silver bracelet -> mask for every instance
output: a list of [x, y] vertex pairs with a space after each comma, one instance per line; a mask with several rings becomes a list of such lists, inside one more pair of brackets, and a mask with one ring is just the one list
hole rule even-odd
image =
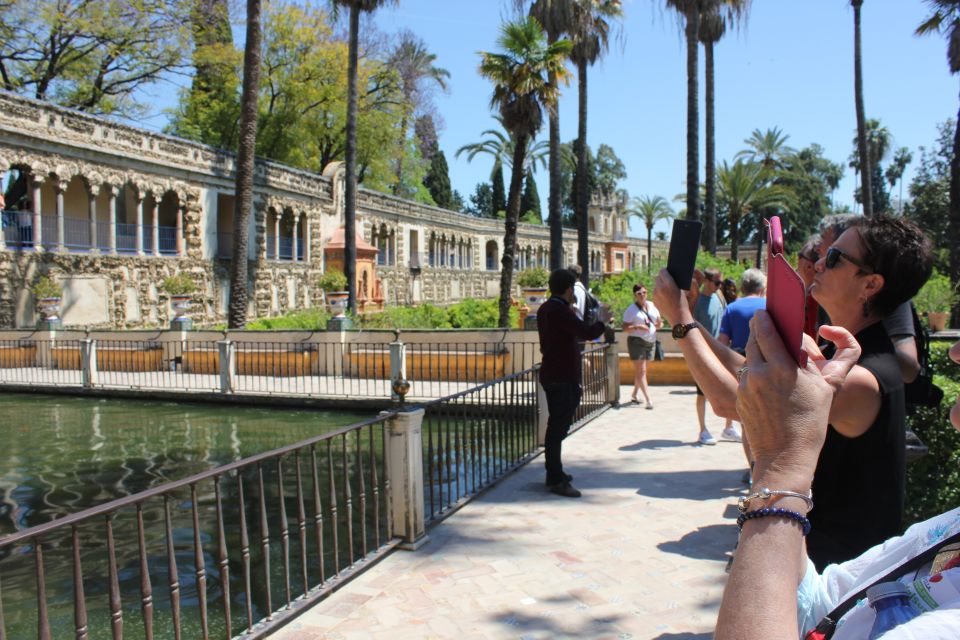
[[770, 500], [773, 496], [793, 497], [801, 499], [805, 501], [809, 510], [812, 510], [814, 505], [812, 498], [812, 492], [805, 495], [800, 493], [786, 490], [772, 490], [768, 488], [762, 488], [757, 492], [744, 496], [738, 497], [738, 508], [741, 513], [745, 513], [749, 507], [751, 501], [755, 499], [766, 501]]

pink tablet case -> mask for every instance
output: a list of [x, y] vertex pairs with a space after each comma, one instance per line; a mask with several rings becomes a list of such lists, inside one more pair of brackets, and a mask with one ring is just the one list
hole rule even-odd
[[802, 279], [783, 256], [783, 236], [779, 216], [772, 216], [768, 221], [768, 275], [766, 307], [788, 351], [801, 368], [806, 366], [807, 354], [802, 348], [805, 300], [805, 289]]

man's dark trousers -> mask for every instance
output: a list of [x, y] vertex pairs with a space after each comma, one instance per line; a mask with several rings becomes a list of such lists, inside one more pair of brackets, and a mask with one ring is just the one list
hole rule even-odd
[[567, 436], [582, 395], [581, 385], [577, 383], [556, 382], [542, 384], [546, 396], [549, 416], [545, 438], [545, 451], [546, 485], [552, 485], [560, 483], [566, 480], [563, 470], [561, 458], [561, 452], [562, 442]]

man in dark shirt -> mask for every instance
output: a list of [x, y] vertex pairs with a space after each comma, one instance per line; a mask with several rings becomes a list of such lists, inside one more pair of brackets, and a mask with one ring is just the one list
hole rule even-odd
[[581, 377], [582, 355], [577, 342], [595, 339], [605, 333], [604, 321], [609, 320], [609, 310], [601, 308], [599, 322], [588, 324], [579, 319], [571, 306], [574, 300], [574, 285], [576, 278], [569, 269], [557, 269], [551, 275], [549, 281], [551, 297], [537, 312], [537, 323], [542, 359], [540, 381], [546, 395], [549, 414], [545, 442], [546, 486], [552, 493], [567, 497], [580, 497], [582, 493], [571, 485], [572, 476], [564, 473], [561, 458], [561, 445], [568, 433], [581, 398]]

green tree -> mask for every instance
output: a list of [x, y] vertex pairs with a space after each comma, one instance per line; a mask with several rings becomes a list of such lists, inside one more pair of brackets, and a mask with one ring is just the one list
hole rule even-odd
[[899, 182], [900, 188], [900, 192], [898, 198], [898, 213], [902, 215], [903, 209], [903, 187], [902, 178], [906, 168], [912, 161], [913, 157], [911, 151], [906, 147], [901, 147], [896, 150], [890, 164], [887, 168], [884, 174], [892, 190]]
[[[408, 126], [416, 110], [421, 109], [428, 95], [431, 83], [445, 90], [447, 86], [446, 81], [451, 75], [448, 70], [435, 66], [436, 56], [427, 50], [425, 43], [411, 32], [405, 31], [401, 34], [399, 43], [391, 55], [388, 64], [396, 73], [399, 79], [400, 90], [404, 97], [402, 115], [399, 128], [400, 152], [396, 162], [396, 181], [394, 185], [394, 195], [404, 195], [404, 150], [407, 145]], [[433, 156], [422, 156], [429, 161]]]
[[759, 162], [754, 162], [737, 159], [731, 167], [725, 160], [718, 170], [718, 204], [722, 204], [730, 230], [731, 258], [736, 263], [739, 259], [738, 253], [740, 242], [740, 224], [744, 217], [752, 211], [760, 211], [766, 208], [789, 209], [793, 203], [793, 194], [783, 186], [772, 184], [774, 173]]
[[493, 191], [490, 183], [483, 182], [476, 185], [474, 193], [469, 198], [470, 204], [467, 208], [467, 212], [473, 216], [492, 218], [496, 216], [496, 212], [493, 205]]
[[454, 200], [449, 175], [448, 165], [442, 150], [438, 150], [432, 157], [429, 171], [423, 181], [425, 185], [437, 206], [448, 209], [454, 209]]
[[[872, 191], [871, 195], [872, 211], [879, 213], [886, 213], [889, 209], [889, 194], [886, 188], [882, 163], [891, 148], [892, 137], [888, 129], [877, 119], [867, 119], [865, 125], [867, 148], [867, 154], [870, 170], [870, 180], [862, 185], [868, 186]], [[856, 132], [853, 141], [854, 148], [849, 162], [850, 166], [862, 176], [858, 147], [859, 143], [859, 132]], [[856, 191], [855, 197], [858, 202], [863, 202], [863, 188]]]
[[510, 185], [505, 223], [499, 305], [499, 327], [508, 328], [516, 243], [517, 223], [519, 218], [521, 187], [525, 158], [529, 141], [533, 139], [542, 125], [543, 111], [555, 108], [559, 93], [557, 87], [549, 82], [549, 72], [554, 72], [558, 80], [565, 81], [568, 74], [562, 60], [570, 53], [571, 43], [563, 39], [548, 45], [536, 20], [530, 17], [526, 21], [505, 23], [498, 41], [499, 53], [481, 52], [480, 74], [495, 85], [490, 107], [499, 110], [505, 127], [515, 139]]
[[135, 117], [143, 114], [147, 107], [137, 100], [138, 91], [168, 74], [181, 72], [186, 66], [186, 53], [190, 48], [190, 3], [182, 0], [97, 0], [7, 0], [0, 3], [0, 23], [3, 27], [0, 43], [0, 78], [4, 89], [94, 114], [111, 114]]
[[356, 313], [356, 211], [357, 165], [358, 61], [359, 37], [359, 18], [361, 12], [370, 13], [388, 3], [395, 3], [397, 0], [331, 0], [334, 7], [346, 7], [349, 11], [348, 61], [347, 74], [348, 85], [347, 92], [346, 138], [345, 147], [345, 248], [345, 265], [344, 271], [348, 281], [348, 308], [351, 313]]
[[857, 146], [862, 188], [861, 193], [864, 215], [870, 217], [874, 216], [872, 181], [872, 169], [868, 152], [866, 129], [866, 119], [864, 105], [862, 67], [861, 34], [861, 11], [863, 0], [850, 0], [854, 13], [854, 56], [855, 78], [855, 104], [857, 123]]
[[245, 325], [248, 305], [248, 264], [249, 222], [253, 206], [253, 179], [257, 133], [258, 101], [261, 54], [261, 0], [247, 0], [247, 11], [242, 94], [241, 100], [239, 141], [236, 163], [236, 189], [230, 281], [230, 296], [228, 308], [228, 328], [241, 328]]
[[525, 175], [523, 190], [521, 196], [520, 210], [524, 221], [534, 224], [542, 224], [541, 208], [540, 199], [535, 179], [532, 171], [528, 169]]
[[491, 174], [492, 196], [493, 217], [497, 216], [499, 212], [507, 210], [507, 199], [503, 177], [503, 171], [501, 161], [496, 160]]
[[823, 156], [823, 148], [815, 143], [784, 158], [781, 169], [777, 173], [774, 183], [790, 190], [795, 201], [790, 213], [784, 220], [784, 238], [787, 252], [797, 251], [816, 229], [818, 222], [825, 216], [832, 213], [831, 194], [843, 173], [843, 165], [833, 162]]
[[[766, 172], [766, 177], [775, 178], [779, 170], [783, 168], [786, 158], [795, 153], [794, 149], [786, 144], [790, 136], [784, 133], [779, 128], [775, 127], [762, 132], [758, 129], [754, 130], [749, 138], [743, 141], [748, 147], [737, 154], [735, 158], [741, 158], [747, 161], [760, 164]], [[756, 266], [762, 265], [762, 246], [765, 235], [764, 217], [772, 213], [758, 210], [756, 232], [755, 236], [757, 245]]]
[[573, 47], [569, 56], [577, 67], [578, 83], [578, 139], [580, 143], [577, 149], [577, 199], [574, 206], [578, 216], [578, 262], [582, 269], [581, 280], [588, 288], [590, 277], [588, 210], [589, 200], [586, 169], [587, 127], [587, 92], [588, 88], [587, 69], [598, 61], [608, 49], [612, 21], [621, 19], [623, 15], [621, 0], [579, 0], [574, 9], [578, 16], [572, 33]]
[[938, 271], [945, 272], [950, 266], [950, 241], [951, 173], [955, 151], [954, 143], [956, 126], [954, 119], [938, 124], [938, 133], [936, 141], [930, 148], [920, 147], [920, 158], [916, 173], [908, 188], [910, 199], [904, 206], [903, 215], [913, 221], [926, 233], [935, 249], [935, 266]]
[[638, 218], [645, 226], [647, 233], [647, 270], [649, 275], [651, 270], [652, 256], [652, 238], [653, 228], [657, 222], [672, 219], [675, 214], [666, 199], [660, 196], [643, 196], [630, 199], [630, 204], [626, 212], [628, 216]]
[[628, 178], [625, 166], [616, 154], [612, 147], [601, 143], [596, 154], [594, 186], [604, 197], [611, 197], [616, 193], [619, 182]]

